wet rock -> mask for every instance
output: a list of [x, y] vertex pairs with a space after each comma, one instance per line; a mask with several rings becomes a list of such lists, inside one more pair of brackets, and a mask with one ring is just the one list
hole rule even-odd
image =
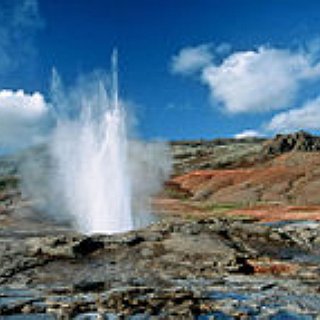
[[320, 239], [320, 222], [309, 222], [303, 221], [305, 222], [298, 222], [285, 224], [279, 228], [279, 233], [283, 236], [285, 236], [295, 243], [302, 247], [306, 249], [311, 249], [319, 243]]
[[28, 250], [31, 255], [38, 256], [47, 256], [53, 258], [70, 258], [74, 257], [73, 250], [74, 239], [63, 236], [49, 236], [47, 237], [37, 237], [31, 238], [27, 240], [27, 244]]
[[145, 241], [144, 237], [141, 236], [141, 235], [135, 234], [137, 235], [131, 235], [133, 236], [128, 239], [127, 240], [126, 244], [129, 246], [135, 246], [139, 244], [144, 241]]
[[[320, 224], [299, 222], [293, 223], [269, 224], [215, 217], [188, 220], [180, 219], [168, 219], [142, 230], [111, 236], [83, 236], [74, 233], [27, 237], [18, 241], [14, 238], [0, 238], [0, 255], [2, 264], [0, 268], [0, 278], [7, 286], [28, 285], [40, 288], [36, 296], [27, 296], [28, 300], [21, 302], [18, 296], [14, 297], [15, 306], [6, 303], [1, 312], [10, 313], [31, 313], [50, 312], [58, 317], [68, 319], [87, 312], [95, 312], [103, 315], [110, 313], [125, 317], [137, 315], [167, 319], [193, 319], [200, 315], [219, 312], [236, 317], [244, 317], [259, 316], [267, 318], [281, 308], [288, 309], [298, 305], [297, 313], [303, 309], [318, 313], [319, 304], [315, 303], [313, 299], [319, 299], [319, 269], [317, 260], [305, 260], [304, 256], [320, 257], [317, 242]], [[213, 297], [210, 292], [216, 292]]]
[[0, 298], [0, 315], [9, 315], [23, 313], [24, 311], [35, 299], [28, 297], [23, 297], [15, 298], [10, 297], [6, 298]]
[[34, 255], [44, 255], [53, 258], [72, 258], [84, 256], [88, 255], [104, 247], [104, 242], [100, 240], [89, 237], [81, 238], [82, 237], [59, 236], [38, 237], [29, 239], [28, 238], [27, 245], [30, 253]]
[[74, 291], [87, 292], [89, 292], [100, 291], [104, 289], [105, 285], [104, 281], [95, 281], [83, 280], [75, 284], [74, 285], [73, 287]]
[[81, 240], [72, 247], [72, 249], [73, 253], [77, 256], [85, 256], [90, 254], [104, 247], [104, 242], [100, 240], [92, 238], [93, 237], [88, 237], [86, 238]]

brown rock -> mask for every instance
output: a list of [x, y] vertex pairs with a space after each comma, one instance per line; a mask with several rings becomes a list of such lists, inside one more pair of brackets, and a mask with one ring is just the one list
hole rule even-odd
[[281, 261], [272, 260], [268, 258], [264, 259], [253, 260], [253, 259], [248, 260], [248, 266], [249, 264], [252, 268], [253, 273], [259, 274], [263, 274], [282, 275], [292, 275], [296, 274], [299, 268], [299, 266], [295, 264]]

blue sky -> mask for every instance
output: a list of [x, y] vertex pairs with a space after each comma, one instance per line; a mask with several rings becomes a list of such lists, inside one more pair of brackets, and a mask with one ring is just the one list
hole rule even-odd
[[[272, 135], [276, 132], [304, 129], [317, 133], [320, 128], [320, 100], [319, 96], [320, 69], [318, 62], [320, 55], [320, 2], [295, 0], [126, 0], [38, 0], [1, 0], [0, 5], [0, 32], [7, 34], [7, 41], [0, 41], [0, 58], [7, 57], [17, 62], [0, 65], [0, 89], [22, 90], [28, 95], [39, 91], [47, 102], [51, 69], [55, 67], [67, 84], [72, 84], [78, 76], [96, 70], [109, 68], [109, 57], [114, 46], [118, 47], [120, 59], [120, 78], [121, 94], [124, 99], [131, 101], [139, 124], [138, 129], [142, 138], [193, 139], [233, 136], [249, 129], [248, 134]], [[18, 16], [20, 20], [13, 25], [11, 15]]]

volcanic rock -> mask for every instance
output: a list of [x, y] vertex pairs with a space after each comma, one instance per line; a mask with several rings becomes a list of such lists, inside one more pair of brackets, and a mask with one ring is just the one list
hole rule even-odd
[[[200, 319], [205, 318], [268, 319], [280, 317], [315, 318], [320, 312], [319, 269], [320, 253], [319, 249], [320, 239], [319, 205], [288, 205], [289, 201], [316, 203], [319, 199], [320, 161], [318, 152], [304, 152], [316, 150], [309, 142], [295, 142], [294, 148], [280, 147], [280, 154], [261, 157], [264, 140], [217, 140], [213, 142], [179, 142], [172, 144], [176, 168], [175, 175], [168, 184], [167, 197], [159, 198], [165, 206], [165, 215], [159, 215], [159, 222], [143, 229], [115, 235], [81, 235], [33, 210], [19, 193], [10, 193], [19, 190], [14, 179], [4, 185], [0, 202], [7, 211], [1, 215], [0, 241], [0, 317], [7, 315], [21, 315], [26, 319], [42, 319], [46, 318], [81, 319], [86, 317], [144, 319]], [[16, 172], [7, 165], [4, 176], [16, 176]], [[237, 202], [243, 199], [250, 203], [249, 208]], [[307, 137], [294, 140], [309, 141]], [[271, 205], [268, 201], [276, 201]]]
[[304, 131], [300, 131], [295, 133], [285, 135], [279, 134], [274, 138], [264, 143], [263, 153], [266, 155], [278, 155], [286, 152], [295, 151], [309, 152], [320, 151], [320, 137], [314, 136]]

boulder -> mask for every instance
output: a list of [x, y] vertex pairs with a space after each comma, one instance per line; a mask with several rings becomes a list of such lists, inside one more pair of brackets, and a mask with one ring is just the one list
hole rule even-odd
[[278, 155], [286, 152], [295, 151], [309, 152], [320, 151], [320, 137], [314, 136], [304, 131], [300, 131], [290, 134], [279, 134], [275, 136], [272, 140], [268, 140], [264, 145], [263, 150], [263, 155]]

